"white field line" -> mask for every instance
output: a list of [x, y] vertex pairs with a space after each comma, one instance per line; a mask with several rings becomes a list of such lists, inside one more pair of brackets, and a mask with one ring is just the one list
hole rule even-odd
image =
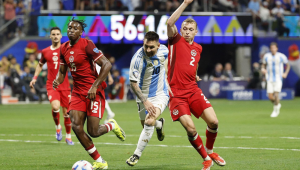
[[[262, 148], [244, 147], [215, 147], [213, 148], [220, 149], [233, 149], [250, 150], [264, 150], [281, 151], [296, 151], [300, 152], [300, 149], [290, 149], [272, 148]], [[60, 142], [54, 141], [55, 142], [41, 141], [23, 140], [2, 139], [1, 139], [0, 138], [0, 142], [16, 142], [33, 143], [52, 143], [65, 144], [64, 142]], [[167, 147], [184, 148], [190, 148], [193, 146], [177, 145], [148, 145], [146, 146], [155, 147]], [[96, 142], [93, 144], [102, 145], [113, 145], [130, 146], [136, 146], [136, 144], [117, 143], [110, 143]], [[75, 142], [73, 143], [80, 144], [79, 142]]]
[[[300, 137], [260, 137], [244, 136], [224, 136], [222, 137], [218, 136], [218, 138], [235, 138], [250, 139], [254, 138], [265, 139], [276, 138], [287, 139], [300, 140]], [[51, 137], [55, 136], [55, 134], [51, 135], [53, 134], [0, 134], [0, 136], [47, 136]], [[166, 137], [175, 138], [183, 138], [188, 136], [171, 135], [166, 135]], [[139, 135], [125, 135], [128, 137], [139, 137]], [[104, 135], [106, 136], [115, 137], [115, 135]], [[202, 136], [200, 137], [204, 137], [206, 136]], [[76, 136], [74, 135], [73, 135], [71, 136]]]

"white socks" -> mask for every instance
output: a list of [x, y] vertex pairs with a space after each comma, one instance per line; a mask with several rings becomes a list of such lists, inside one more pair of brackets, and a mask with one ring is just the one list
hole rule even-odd
[[141, 133], [138, 143], [137, 147], [134, 153], [135, 154], [139, 156], [140, 158], [141, 156], [143, 151], [147, 145], [151, 138], [153, 134], [154, 130], [154, 126], [152, 126], [144, 125], [144, 128], [142, 132]]
[[59, 124], [60, 125], [55, 125], [56, 130], [57, 130], [61, 129], [61, 125]]
[[71, 134], [66, 134], [66, 138], [72, 139], [71, 138]]
[[105, 162], [102, 158], [101, 156], [95, 161], [98, 162], [103, 162], [101, 163]]
[[213, 152], [213, 150], [207, 149], [205, 146], [205, 149], [207, 153], [208, 154], [214, 153]]
[[161, 129], [162, 127], [162, 122], [157, 120], [156, 119], [155, 125], [156, 129]]

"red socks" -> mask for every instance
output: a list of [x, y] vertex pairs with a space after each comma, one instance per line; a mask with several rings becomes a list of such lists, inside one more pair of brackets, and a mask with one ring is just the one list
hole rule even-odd
[[204, 160], [207, 156], [207, 153], [203, 145], [203, 143], [199, 135], [198, 134], [197, 132], [195, 136], [188, 136], [188, 138], [190, 142], [192, 145], [202, 157]]
[[212, 129], [208, 127], [207, 126], [206, 133], [206, 147], [207, 149], [212, 150], [213, 148], [214, 143], [217, 136], [217, 133], [218, 129], [216, 128], [217, 129]]
[[110, 131], [113, 130], [113, 126], [112, 123], [108, 123], [104, 124], [106, 126], [107, 130], [108, 133]]
[[60, 117], [59, 111], [61, 110], [56, 111], [52, 110], [52, 114], [55, 124], [55, 125], [59, 125], [60, 123], [60, 119], [59, 121]]
[[100, 156], [100, 155], [97, 150], [95, 146], [94, 145], [93, 143], [91, 146], [85, 149], [94, 160], [97, 160]]
[[71, 121], [69, 115], [68, 117], [64, 117], [64, 124], [66, 129], [66, 133], [69, 134], [71, 133]]

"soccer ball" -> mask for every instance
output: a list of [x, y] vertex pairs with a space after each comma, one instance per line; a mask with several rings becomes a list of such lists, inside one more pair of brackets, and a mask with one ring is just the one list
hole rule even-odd
[[81, 161], [77, 161], [72, 167], [72, 170], [93, 170], [93, 168], [91, 164], [87, 161], [83, 160], [79, 160]]

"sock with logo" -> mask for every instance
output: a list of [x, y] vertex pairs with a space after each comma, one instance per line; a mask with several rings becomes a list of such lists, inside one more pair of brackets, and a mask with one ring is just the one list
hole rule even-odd
[[145, 124], [144, 127], [144, 128], [141, 134], [138, 142], [137, 147], [134, 153], [135, 154], [139, 156], [140, 158], [142, 154], [142, 152], [145, 148], [150, 140], [153, 134], [154, 130], [154, 126], [149, 126]]

